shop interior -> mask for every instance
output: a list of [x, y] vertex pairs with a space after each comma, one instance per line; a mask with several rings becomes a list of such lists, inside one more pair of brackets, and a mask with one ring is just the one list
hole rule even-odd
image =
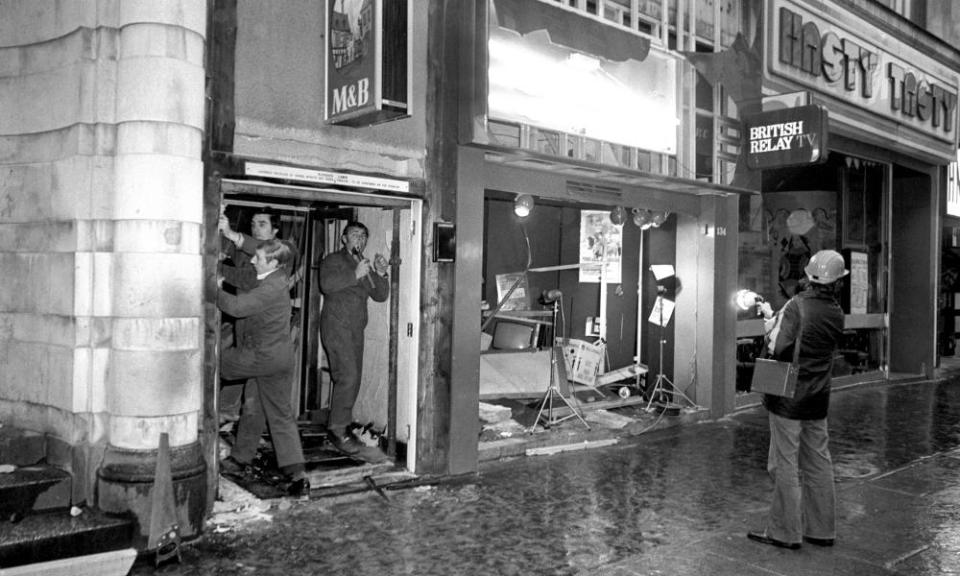
[[[416, 322], [415, 298], [409, 299], [408, 293], [418, 294], [418, 239], [400, 231], [417, 229], [410, 222], [419, 212], [409, 200], [338, 190], [325, 190], [224, 181], [222, 207], [234, 230], [250, 234], [251, 217], [266, 206], [280, 217], [278, 237], [295, 245], [299, 255], [289, 282], [292, 305], [291, 336], [295, 349], [296, 365], [294, 369], [291, 402], [295, 406], [309, 475], [314, 487], [350, 482], [375, 471], [406, 470], [416, 444], [408, 440], [415, 434], [417, 333], [411, 333], [409, 338], [397, 338], [398, 325]], [[327, 255], [340, 249], [343, 228], [350, 220], [359, 220], [369, 228], [369, 238], [363, 256], [370, 258], [380, 253], [390, 261], [391, 293], [386, 303], [368, 301], [368, 322], [364, 335], [363, 381], [354, 409], [353, 433], [367, 446], [374, 447], [390, 457], [376, 464], [342, 454], [331, 445], [325, 431], [332, 386], [318, 322], [323, 303], [318, 276], [320, 262]], [[282, 489], [282, 480], [273, 457], [272, 447], [266, 433], [255, 466], [257, 477], [236, 479], [254, 493], [267, 497]], [[226, 419], [221, 405], [221, 457], [225, 456], [236, 432], [235, 422]], [[232, 345], [232, 318], [221, 314], [220, 348]], [[225, 398], [223, 385], [243, 385], [221, 382], [220, 397]]]
[[[488, 192], [484, 201], [484, 251], [482, 275], [480, 396], [482, 420], [485, 403], [499, 409], [510, 408], [508, 421], [483, 422], [480, 441], [495, 440], [506, 435], [549, 428], [558, 421], [571, 420], [575, 426], [586, 425], [595, 412], [610, 411], [636, 417], [660, 410], [696, 409], [695, 401], [668, 380], [673, 371], [673, 306], [682, 285], [675, 268], [676, 216], [664, 211], [573, 203], [531, 196]], [[551, 405], [559, 408], [560, 418], [547, 413]], [[557, 386], [559, 394], [549, 393]]]

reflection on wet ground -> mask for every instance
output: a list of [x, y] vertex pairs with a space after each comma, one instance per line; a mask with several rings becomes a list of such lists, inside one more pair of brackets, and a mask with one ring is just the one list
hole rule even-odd
[[[605, 448], [486, 464], [479, 475], [397, 490], [305, 502], [274, 501], [262, 519], [238, 523], [219, 533], [212, 525], [203, 541], [184, 548], [183, 564], [162, 566], [156, 573], [175, 574], [525, 575], [530, 574], [697, 574], [706, 565], [712, 574], [761, 574], [757, 566], [787, 574], [808, 573], [801, 563], [819, 553], [829, 560], [835, 574], [960, 574], [960, 455], [955, 450], [960, 442], [960, 384], [928, 383], [850, 389], [834, 395], [831, 413], [832, 446], [840, 488], [841, 534], [835, 549], [785, 553], [749, 543], [741, 534], [758, 524], [768, 504], [769, 480], [765, 471], [768, 434], [765, 411], [755, 408], [722, 420], [658, 431]], [[154, 574], [152, 567], [136, 566], [133, 574]], [[892, 556], [877, 560], [884, 549]]]

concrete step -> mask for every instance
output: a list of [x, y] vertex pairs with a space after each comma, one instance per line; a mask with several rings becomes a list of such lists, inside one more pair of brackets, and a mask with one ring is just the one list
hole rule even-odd
[[10, 472], [0, 473], [0, 521], [18, 521], [32, 512], [37, 511], [69, 508], [71, 501], [71, 474], [49, 465], [35, 465], [15, 468]]
[[69, 510], [50, 511], [32, 514], [17, 522], [0, 522], [0, 568], [8, 568], [127, 549], [131, 547], [134, 531], [134, 521], [105, 514], [94, 509], [84, 509], [76, 516], [72, 516]]
[[46, 450], [46, 437], [38, 433], [20, 430], [13, 427], [0, 425], [0, 464], [10, 464], [18, 466], [27, 466], [37, 464], [45, 458]]

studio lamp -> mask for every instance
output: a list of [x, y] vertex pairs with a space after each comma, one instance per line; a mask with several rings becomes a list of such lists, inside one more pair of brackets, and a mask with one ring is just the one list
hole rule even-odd
[[616, 206], [610, 213], [610, 219], [613, 224], [618, 226], [624, 224], [626, 217], [626, 210], [621, 206]]
[[652, 228], [657, 228], [664, 224], [668, 216], [668, 212], [664, 211], [655, 211], [647, 209], [637, 208], [633, 208], [632, 211], [634, 224], [642, 230], [646, 230]]
[[757, 307], [757, 314], [760, 315], [762, 314], [758, 306], [765, 301], [763, 297], [755, 292], [747, 289], [741, 289], [736, 294], [735, 301], [738, 308], [745, 311], [753, 307]]
[[515, 198], [514, 205], [514, 211], [517, 216], [521, 218], [527, 217], [530, 213], [534, 205], [534, 200], [532, 196], [528, 194], [520, 194]]
[[632, 211], [634, 224], [642, 230], [646, 230], [652, 227], [652, 215], [650, 210], [637, 208], [633, 208]]
[[676, 271], [673, 265], [666, 264], [662, 265], [651, 265], [650, 269], [657, 283], [657, 298], [649, 320], [659, 327], [659, 357], [657, 377], [653, 387], [650, 391], [646, 409], [650, 409], [655, 400], [659, 399], [666, 404], [671, 403], [676, 405], [677, 398], [682, 398], [693, 406], [698, 406], [682, 390], [678, 389], [665, 374], [663, 369], [664, 363], [663, 357], [665, 340], [664, 329], [673, 314], [675, 303], [671, 298], [679, 292], [680, 284], [676, 276]]
[[651, 226], [658, 228], [666, 221], [668, 215], [666, 211], [662, 212], [653, 212], [651, 218]]

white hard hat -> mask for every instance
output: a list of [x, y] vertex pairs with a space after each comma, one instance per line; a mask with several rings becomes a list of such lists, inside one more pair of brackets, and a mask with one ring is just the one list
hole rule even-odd
[[807, 265], [804, 270], [809, 280], [812, 282], [820, 284], [829, 284], [850, 273], [846, 270], [844, 260], [841, 254], [833, 250], [822, 250], [814, 254]]

